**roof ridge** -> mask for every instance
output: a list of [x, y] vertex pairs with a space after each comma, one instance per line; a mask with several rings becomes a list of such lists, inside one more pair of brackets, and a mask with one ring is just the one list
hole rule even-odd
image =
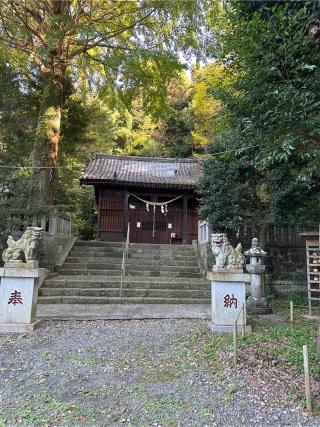
[[180, 158], [160, 157], [156, 157], [136, 156], [114, 155], [110, 155], [102, 153], [94, 153], [93, 155], [93, 159], [101, 158], [114, 159], [124, 160], [137, 161], [153, 162], [156, 161], [166, 163], [166, 162], [173, 163], [198, 163], [198, 160], [194, 158]]

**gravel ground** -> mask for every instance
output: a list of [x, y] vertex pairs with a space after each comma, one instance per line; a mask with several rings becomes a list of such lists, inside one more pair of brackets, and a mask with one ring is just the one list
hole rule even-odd
[[10, 336], [0, 335], [0, 426], [15, 426], [19, 425], [36, 426], [111, 426], [115, 425], [142, 426], [320, 426], [320, 417], [306, 416], [297, 405], [274, 402], [271, 396], [260, 395], [247, 385], [245, 374], [216, 375], [196, 356], [209, 334], [207, 323], [202, 320], [148, 320], [144, 321], [71, 321], [67, 322], [47, 321], [31, 335]]

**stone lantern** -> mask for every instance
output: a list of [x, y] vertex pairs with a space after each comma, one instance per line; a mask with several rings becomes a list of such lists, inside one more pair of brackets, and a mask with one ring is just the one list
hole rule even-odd
[[245, 256], [250, 257], [250, 264], [246, 264], [246, 271], [250, 273], [251, 291], [251, 296], [247, 300], [247, 304], [248, 310], [255, 314], [270, 314], [273, 310], [267, 305], [267, 301], [265, 295], [265, 271], [266, 267], [262, 262], [265, 257], [266, 257], [267, 253], [260, 248], [258, 238], [252, 238], [252, 245], [249, 250], [244, 252]]

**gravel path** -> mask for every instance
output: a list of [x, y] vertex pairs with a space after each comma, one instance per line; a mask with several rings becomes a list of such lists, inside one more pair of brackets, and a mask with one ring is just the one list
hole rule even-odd
[[202, 320], [149, 320], [145, 321], [73, 321], [67, 322], [47, 321], [30, 336], [10, 336], [0, 335], [0, 426], [15, 426], [19, 425], [34, 426], [111, 426], [115, 425], [138, 426], [300, 426], [320, 426], [320, 418], [305, 415], [297, 406], [279, 404], [252, 392], [245, 383], [245, 377], [238, 373], [236, 378], [213, 374], [195, 355], [209, 335], [207, 323]]

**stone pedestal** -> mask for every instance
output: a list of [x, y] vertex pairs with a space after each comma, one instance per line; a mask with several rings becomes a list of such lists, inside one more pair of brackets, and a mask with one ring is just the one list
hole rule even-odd
[[[245, 295], [245, 283], [250, 282], [250, 275], [243, 273], [242, 269], [236, 270], [229, 270], [225, 268], [215, 268], [215, 270], [207, 273], [207, 277], [211, 282], [211, 292], [212, 298], [211, 302], [212, 312], [212, 321], [211, 328], [213, 332], [223, 332], [232, 333], [234, 323], [237, 318], [238, 320], [238, 326], [243, 327], [243, 314], [239, 314], [246, 300]], [[251, 327], [246, 326], [246, 330], [251, 331]], [[246, 325], [246, 317], [244, 321]]]
[[14, 262], [5, 264], [5, 267], [0, 269], [0, 333], [21, 333], [32, 332], [39, 323], [36, 319], [36, 311], [39, 280], [43, 275], [42, 269], [34, 268], [35, 264], [30, 265], [20, 262]]

